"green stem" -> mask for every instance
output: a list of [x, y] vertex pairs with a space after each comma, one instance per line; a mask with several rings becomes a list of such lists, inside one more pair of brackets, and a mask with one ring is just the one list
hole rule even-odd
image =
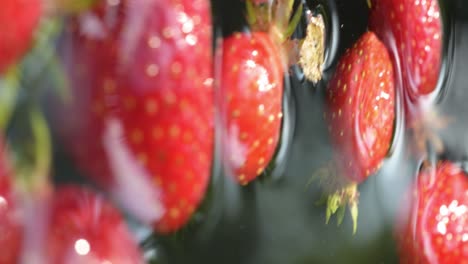
[[6, 73], [3, 80], [0, 80], [0, 129], [3, 130], [6, 128], [10, 120], [12, 114], [16, 105], [16, 101], [18, 93], [20, 88], [19, 79], [20, 71], [18, 71], [17, 67], [13, 66]]

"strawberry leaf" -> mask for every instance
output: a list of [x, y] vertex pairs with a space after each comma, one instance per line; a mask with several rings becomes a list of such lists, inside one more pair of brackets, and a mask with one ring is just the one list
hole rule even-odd
[[11, 67], [5, 75], [3, 79], [0, 79], [0, 129], [5, 129], [7, 125], [14, 110], [16, 104], [16, 100], [19, 90], [20, 86], [19, 82], [20, 76], [19, 78], [20, 73], [16, 67]]

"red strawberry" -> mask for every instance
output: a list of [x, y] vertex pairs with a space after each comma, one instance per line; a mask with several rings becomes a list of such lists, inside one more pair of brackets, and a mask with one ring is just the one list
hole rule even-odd
[[370, 175], [376, 172], [380, 166], [389, 149], [394, 128], [395, 106], [394, 100], [395, 94], [394, 79], [392, 65], [387, 49], [372, 32], [367, 32], [356, 42], [352, 48], [347, 50], [339, 62], [326, 92], [326, 107], [325, 118], [328, 124], [328, 128], [334, 151], [335, 163], [333, 167], [338, 169], [337, 174], [344, 176], [336, 178], [334, 174], [330, 175], [326, 182], [332, 193], [328, 197], [327, 219], [343, 205], [349, 204], [354, 223], [354, 231], [356, 230], [357, 210], [357, 184], [362, 182]]
[[223, 45], [221, 89], [223, 101], [222, 103], [225, 119], [224, 143], [227, 162], [229, 168], [241, 184], [246, 184], [254, 179], [257, 175], [261, 174], [274, 154], [278, 142], [282, 116], [283, 70], [279, 51], [267, 33], [254, 32], [250, 34], [244, 33], [237, 33], [225, 39]]
[[12, 188], [10, 167], [7, 163], [5, 149], [3, 142], [0, 142], [0, 246], [1, 250], [0, 259], [0, 263], [15, 263], [18, 258], [20, 249], [22, 232], [19, 217], [16, 200]]
[[[464, 264], [468, 263], [468, 175], [458, 166], [450, 162], [439, 162], [436, 167], [426, 167], [420, 173], [416, 183], [412, 190], [412, 195], [409, 201], [409, 214], [400, 215], [404, 220], [399, 222], [398, 237], [401, 260], [401, 263], [418, 264], [416, 263], [441, 264], [457, 263]], [[408, 200], [403, 204], [408, 205]]]
[[104, 197], [95, 193], [90, 190], [74, 186], [64, 186], [57, 189], [52, 199], [51, 212], [45, 252], [46, 252], [47, 263], [55, 264], [68, 263], [144, 263], [143, 258], [128, 228], [119, 211], [112, 206]]
[[347, 50], [337, 65], [337, 69], [330, 82], [327, 90], [326, 101], [327, 108], [326, 113], [330, 135], [335, 151], [337, 164], [340, 169], [349, 180], [359, 183], [363, 181], [377, 170], [381, 164], [389, 149], [393, 133], [395, 110], [394, 100], [395, 96], [394, 79], [392, 65], [386, 48], [372, 32], [366, 32], [351, 49]]
[[396, 69], [400, 69], [404, 86], [409, 94], [411, 99], [415, 99], [419, 95], [424, 95], [430, 93], [435, 89], [437, 82], [441, 65], [442, 31], [442, 26], [438, 2], [437, 0], [427, 0], [423, 1], [407, 0], [373, 0], [371, 3], [370, 27], [382, 40], [390, 50], [392, 54]]
[[3, 0], [1, 4], [0, 11], [0, 73], [4, 72], [7, 68], [22, 56], [27, 50], [32, 40], [34, 31], [38, 25], [41, 14], [41, 0]]
[[[73, 84], [75, 99], [71, 105], [58, 111], [61, 134], [68, 150], [72, 153], [79, 166], [114, 194], [140, 217], [154, 221], [157, 230], [164, 233], [177, 230], [186, 223], [203, 198], [209, 180], [213, 143], [213, 120], [214, 108], [212, 82], [212, 33], [209, 1], [188, 1], [139, 0], [135, 1], [106, 2], [80, 17], [74, 22], [69, 43], [65, 43], [64, 59]], [[161, 220], [155, 220], [159, 215], [158, 198], [162, 200], [165, 211]]]

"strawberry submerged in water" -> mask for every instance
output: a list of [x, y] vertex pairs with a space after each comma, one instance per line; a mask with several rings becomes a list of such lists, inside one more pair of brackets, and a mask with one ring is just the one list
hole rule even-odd
[[38, 26], [42, 11], [42, 0], [3, 0], [0, 9], [0, 74], [4, 72], [7, 68], [21, 58], [31, 44], [35, 30]]
[[327, 201], [327, 219], [341, 207], [349, 204], [356, 230], [358, 194], [357, 189], [357, 184], [361, 183], [378, 170], [389, 150], [393, 134], [395, 117], [395, 88], [392, 64], [387, 50], [373, 32], [366, 32], [341, 58], [326, 91], [326, 107], [325, 116], [334, 152], [334, 167], [337, 171], [324, 179], [326, 187], [331, 189]]
[[419, 174], [415, 184], [411, 189], [411, 195], [409, 200], [405, 200], [402, 205], [404, 214], [399, 215], [398, 230], [398, 238], [401, 263], [415, 264], [422, 263], [433, 264], [468, 263], [468, 175], [457, 165], [448, 161], [441, 161], [435, 166], [425, 166]]
[[297, 24], [301, 15], [302, 5], [298, 8], [290, 21], [293, 10], [293, 1], [286, 0], [264, 1], [258, 1], [246, 0], [247, 18], [249, 22], [251, 32], [235, 32], [223, 40], [220, 85], [221, 100], [220, 105], [223, 117], [224, 164], [230, 174], [242, 185], [246, 185], [264, 172], [274, 155], [280, 138], [281, 126], [283, 118], [282, 106], [283, 94], [283, 80], [288, 61], [287, 39]]
[[203, 198], [209, 181], [213, 148], [213, 123], [214, 115], [212, 63], [212, 42], [211, 11], [209, 1], [188, 1], [137, 0], [137, 1], [104, 2], [75, 19], [68, 33], [62, 54], [73, 88], [74, 99], [72, 103], [53, 112], [59, 125], [56, 129], [79, 167], [108, 190], [128, 209], [141, 220], [152, 222], [157, 231], [164, 233], [175, 231], [187, 223]]
[[433, 91], [436, 87], [441, 66], [442, 48], [442, 24], [438, 1], [436, 0], [417, 1], [411, 0], [371, 0], [370, 29], [376, 33], [382, 40], [391, 52], [395, 69], [400, 69], [404, 88], [407, 92], [412, 100], [416, 99], [421, 95], [425, 95]]
[[443, 23], [438, 1], [434, 0], [419, 1], [409, 0], [372, 0], [369, 21], [369, 28], [377, 34], [390, 51], [396, 75], [401, 82], [403, 104], [405, 108], [405, 121], [413, 134], [415, 144], [414, 151], [425, 155], [427, 142], [430, 142], [438, 153], [442, 153], [444, 148], [443, 144], [436, 131], [446, 127], [452, 118], [439, 116], [435, 109], [425, 107], [424, 96], [433, 92], [437, 87], [441, 67], [443, 52]]
[[268, 34], [261, 32], [237, 33], [225, 39], [223, 43], [223, 60], [221, 89], [226, 119], [224, 141], [225, 153], [229, 168], [241, 184], [246, 184], [261, 174], [274, 155], [279, 138], [282, 116], [283, 74], [283, 66], [279, 55], [279, 51]]
[[22, 239], [21, 219], [18, 213], [18, 206], [12, 184], [12, 175], [10, 166], [7, 160], [6, 149], [3, 140], [0, 140], [0, 247], [3, 251], [0, 255], [0, 263], [15, 263], [19, 256]]
[[59, 186], [53, 196], [51, 203], [51, 211], [47, 235], [45, 255], [47, 262], [53, 264], [72, 263], [144, 263], [143, 257], [139, 250], [137, 245], [119, 211], [110, 204], [103, 196], [83, 187], [73, 186]]

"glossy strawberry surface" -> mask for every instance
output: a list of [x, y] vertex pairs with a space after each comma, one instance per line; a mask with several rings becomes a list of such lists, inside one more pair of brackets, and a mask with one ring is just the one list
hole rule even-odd
[[120, 212], [107, 201], [105, 197], [90, 190], [76, 186], [63, 186], [58, 188], [54, 194], [51, 204], [51, 210], [46, 245], [46, 263], [56, 264], [69, 263], [144, 263], [143, 258]]
[[[185, 225], [203, 198], [209, 179], [212, 159], [214, 106], [212, 83], [212, 34], [209, 1], [168, 1], [156, 0], [122, 1], [116, 4], [106, 2], [74, 19], [73, 25], [69, 30], [63, 57], [73, 85], [74, 102], [62, 107], [56, 115], [60, 125], [57, 130], [80, 168], [116, 196], [127, 206], [145, 216], [143, 220], [153, 220], [156, 229], [163, 233], [174, 231]], [[161, 219], [157, 220], [160, 209], [154, 207], [162, 203], [163, 214]]]
[[368, 31], [342, 56], [326, 91], [326, 105], [325, 118], [328, 124], [328, 128], [334, 149], [335, 157], [338, 167], [345, 177], [355, 182], [360, 183], [377, 170], [388, 152], [390, 146], [393, 133], [395, 117], [395, 88], [392, 64], [387, 49], [374, 33]]
[[223, 112], [223, 141], [225, 152], [225, 158], [227, 167], [239, 183], [246, 184], [262, 173], [274, 155], [280, 135], [280, 130], [282, 119], [283, 69], [278, 48], [266, 33], [258, 32], [251, 33], [237, 33], [223, 40], [222, 73], [220, 86], [222, 95], [221, 108]]
[[2, 0], [0, 8], [0, 73], [4, 72], [7, 68], [13, 64], [22, 57], [31, 44], [35, 30], [38, 25], [41, 16], [42, 8], [42, 0]]
[[418, 96], [427, 94], [433, 91], [436, 87], [441, 66], [443, 38], [441, 14], [439, 8], [438, 0], [376, 0], [371, 2], [370, 25], [370, 29], [375, 32], [382, 40], [391, 52], [396, 71], [400, 71], [405, 89], [413, 100]]
[[400, 252], [400, 263], [415, 264], [419, 263], [430, 264], [468, 263], [468, 176], [458, 165], [447, 161], [443, 161], [434, 166], [425, 167], [419, 174], [415, 184], [411, 190], [411, 196], [409, 200], [405, 200], [402, 206], [411, 209], [400, 216], [398, 239]]

